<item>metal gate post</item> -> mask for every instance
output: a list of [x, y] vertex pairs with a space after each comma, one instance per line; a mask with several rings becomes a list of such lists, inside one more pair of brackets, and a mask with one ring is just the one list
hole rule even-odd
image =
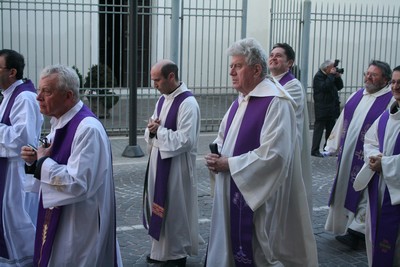
[[130, 9], [129, 20], [129, 71], [130, 69], [129, 78], [129, 117], [129, 143], [127, 147], [123, 150], [122, 156], [127, 157], [141, 157], [145, 155], [137, 143], [137, 52], [137, 34], [138, 20], [137, 13], [138, 15], [137, 5], [138, 5], [137, 1], [131, 1], [129, 9]]
[[179, 52], [179, 14], [180, 2], [182, 1], [178, 1], [174, 0], [173, 2], [172, 0], [171, 22], [171, 41], [170, 46], [171, 44], [170, 51], [170, 59], [174, 62], [179, 66], [178, 58]]
[[309, 57], [310, 35], [311, 13], [311, 1], [309, 0], [305, 0], [304, 2], [303, 17], [303, 32], [302, 36], [301, 57], [301, 75], [300, 80], [304, 90], [307, 92], [308, 80], [308, 75]]
[[241, 39], [246, 38], [247, 24], [247, 22], [248, 2], [247, 0], [243, 0], [242, 5], [242, 18]]

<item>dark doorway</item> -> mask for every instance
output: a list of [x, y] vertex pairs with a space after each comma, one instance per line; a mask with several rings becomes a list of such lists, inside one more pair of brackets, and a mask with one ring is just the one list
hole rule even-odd
[[[126, 0], [101, 0], [99, 8], [100, 13], [99, 20], [99, 55], [100, 63], [104, 64], [111, 68], [117, 81], [118, 86], [123, 87], [128, 87], [128, 67], [129, 25], [129, 7], [130, 1]], [[137, 86], [141, 87], [145, 87], [149, 86], [150, 50], [150, 17], [149, 12], [150, 0], [138, 0], [138, 23], [137, 28], [138, 36], [137, 67], [138, 71], [137, 76]]]

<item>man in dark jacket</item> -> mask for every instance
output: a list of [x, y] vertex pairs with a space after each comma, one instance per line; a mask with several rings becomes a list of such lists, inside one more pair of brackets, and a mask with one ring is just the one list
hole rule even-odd
[[314, 94], [313, 92], [315, 118], [314, 129], [311, 152], [311, 156], [323, 157], [319, 150], [322, 136], [325, 128], [325, 143], [331, 132], [336, 120], [340, 113], [340, 103], [338, 93], [343, 87], [343, 81], [340, 74], [334, 66], [334, 60], [327, 60], [323, 63], [322, 63], [319, 70], [314, 77], [313, 82], [313, 86]]

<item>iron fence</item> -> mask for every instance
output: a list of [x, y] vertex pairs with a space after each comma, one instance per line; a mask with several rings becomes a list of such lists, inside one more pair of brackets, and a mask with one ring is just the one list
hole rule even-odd
[[292, 45], [297, 53], [297, 64], [300, 68], [300, 76], [304, 87], [307, 91], [310, 119], [314, 117], [312, 93], [312, 80], [321, 63], [327, 59], [340, 59], [340, 65], [345, 71], [342, 76], [345, 86], [339, 93], [343, 105], [350, 94], [363, 86], [363, 74], [372, 58], [384, 61], [394, 68], [400, 63], [400, 54], [397, 50], [400, 39], [400, 5], [392, 6], [379, 4], [369, 5], [361, 3], [353, 4], [344, 4], [291, 0], [272, 0], [271, 21], [272, 29], [270, 33], [270, 46], [278, 42], [286, 42]]
[[[134, 31], [129, 23], [131, 1], [125, 0], [77, 0], [73, 1], [61, 0], [50, 1], [16, 0], [0, 1], [0, 48], [8, 48], [16, 50], [25, 56], [26, 62], [25, 76], [30, 78], [37, 85], [40, 70], [51, 64], [61, 63], [75, 68], [81, 78], [81, 98], [101, 119], [109, 134], [127, 134], [130, 120], [135, 116], [139, 133], [144, 130], [148, 118], [152, 113], [159, 92], [152, 88], [149, 72], [151, 65], [163, 58], [172, 58], [180, 67], [180, 75], [182, 79], [195, 94], [200, 104], [202, 120], [202, 131], [214, 131], [236, 93], [231, 88], [228, 77], [228, 60], [224, 51], [228, 45], [242, 36], [243, 10], [247, 1], [243, 0], [226, 1], [222, 0], [161, 1], [141, 0], [137, 1], [137, 51], [130, 51], [129, 37]], [[137, 114], [129, 114], [129, 100], [130, 90], [136, 90], [137, 100]], [[132, 73], [129, 60], [133, 53], [137, 53], [137, 73]], [[130, 89], [129, 78], [136, 74], [137, 86]], [[46, 118], [43, 128], [44, 133], [49, 130], [49, 122]]]
[[[127, 134], [130, 120], [135, 116], [139, 134], [145, 128], [147, 119], [153, 111], [158, 92], [152, 88], [149, 72], [152, 64], [163, 58], [171, 58], [179, 64], [181, 78], [195, 94], [200, 105], [202, 120], [202, 131], [215, 131], [224, 113], [237, 94], [231, 87], [228, 71], [229, 62], [225, 50], [233, 42], [246, 36], [247, 0], [207, 0], [175, 1], [137, 0], [137, 51], [130, 51], [130, 37], [133, 31], [130, 21], [132, 1], [124, 0], [45, 0], [41, 1], [27, 0], [2, 0], [0, 4], [0, 48], [10, 48], [18, 51], [26, 57], [25, 76], [37, 83], [40, 70], [50, 64], [60, 63], [75, 67], [82, 78], [82, 99], [99, 115], [109, 134]], [[265, 26], [265, 34], [270, 28], [270, 47], [277, 42], [286, 42], [292, 45], [297, 53], [297, 63], [300, 77], [307, 91], [310, 115], [313, 115], [311, 80], [319, 65], [326, 59], [340, 59], [345, 72], [343, 76], [346, 87], [340, 93], [342, 103], [355, 90], [363, 85], [362, 74], [371, 59], [379, 59], [387, 62], [393, 67], [400, 62], [400, 55], [397, 51], [400, 29], [400, 6], [325, 3], [295, 0], [271, 0], [271, 27]], [[136, 114], [129, 114], [129, 95], [135, 88], [137, 109]], [[137, 72], [133, 74], [128, 60], [137, 52]], [[137, 84], [133, 89], [129, 85], [129, 79], [135, 74]], [[46, 120], [42, 130], [47, 131], [50, 123]]]

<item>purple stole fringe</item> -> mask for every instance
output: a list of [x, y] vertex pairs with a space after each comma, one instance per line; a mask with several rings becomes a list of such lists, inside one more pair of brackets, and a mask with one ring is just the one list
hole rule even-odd
[[[2, 215], [3, 201], [7, 176], [8, 168], [8, 159], [1, 157], [0, 160], [0, 257], [4, 258], [9, 259], [8, 251], [5, 240], [4, 233], [4, 228]], [[1, 120], [1, 123], [11, 126], [10, 113], [16, 98], [21, 92], [28, 91], [36, 93], [36, 91], [33, 84], [30, 80], [26, 80], [24, 83], [16, 87], [13, 92], [6, 107], [5, 111]]]
[[[172, 158], [162, 159], [160, 152], [158, 152], [156, 172], [156, 176], [154, 192], [154, 196], [153, 203], [151, 209], [152, 213], [150, 218], [148, 234], [158, 241], [160, 237], [161, 230], [164, 216], [165, 216], [165, 206], [168, 190], [168, 181], [172, 162]], [[165, 120], [164, 127], [171, 130], [176, 131], [177, 129], [177, 119], [179, 108], [182, 102], [188, 97], [193, 96], [193, 94], [189, 91], [185, 91], [175, 97], [167, 116]], [[158, 117], [160, 115], [161, 109], [165, 99], [163, 95], [159, 101], [157, 108]]]
[[279, 83], [283, 86], [288, 82], [294, 79], [295, 79], [295, 77], [290, 70], [279, 80]]
[[[394, 258], [396, 242], [400, 223], [400, 205], [392, 205], [387, 186], [384, 193], [382, 206], [379, 211], [379, 205], [380, 201], [379, 196], [379, 173], [375, 173], [368, 186], [369, 199], [371, 216], [372, 255], [372, 267], [385, 266], [392, 266]], [[380, 152], [383, 152], [385, 134], [387, 122], [389, 118], [389, 113], [387, 110], [382, 116], [378, 123], [378, 135]], [[400, 154], [400, 132], [394, 145], [393, 155], [397, 155]]]
[[[247, 204], [231, 176], [230, 183], [230, 229], [232, 250], [234, 257], [236, 267], [245, 266], [254, 266], [252, 243], [253, 225], [253, 212]], [[260, 146], [260, 137], [261, 131], [268, 108], [271, 101], [274, 97], [250, 97], [238, 134], [232, 156], [237, 156], [253, 150]], [[229, 131], [230, 127], [239, 105], [237, 99], [232, 105], [227, 119], [227, 123], [225, 133], [225, 139]]]
[[[356, 192], [353, 187], [354, 180], [364, 163], [363, 147], [365, 134], [375, 120], [384, 112], [392, 98], [392, 92], [387, 92], [387, 93], [376, 98], [376, 99], [369, 110], [361, 128], [355, 147], [351, 165], [351, 169], [349, 178], [344, 207], [349, 210], [355, 213], [358, 205], [361, 194], [361, 192]], [[338, 155], [337, 167], [337, 171], [329, 202], [329, 206], [332, 205], [341, 162], [343, 150], [349, 126], [356, 108], [362, 99], [364, 89], [360, 89], [346, 104], [344, 111], [344, 117], [343, 130], [340, 141], [340, 147]]]
[[[58, 224], [62, 211], [62, 207], [44, 208], [41, 193], [39, 204], [36, 235], [35, 239], [34, 258], [34, 266], [38, 266], [43, 267], [47, 266], [50, 258], [53, 244], [56, 235]], [[51, 158], [59, 164], [67, 164], [71, 151], [72, 142], [79, 124], [85, 117], [96, 117], [85, 104], [80, 111], [62, 128], [57, 130], [56, 131], [52, 145]]]

